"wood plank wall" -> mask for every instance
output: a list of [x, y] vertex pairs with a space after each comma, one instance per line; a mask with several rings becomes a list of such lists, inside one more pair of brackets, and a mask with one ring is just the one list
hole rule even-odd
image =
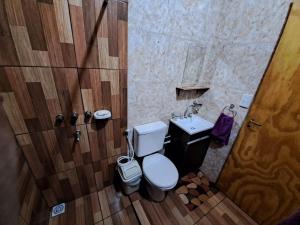
[[[42, 194], [37, 185], [35, 179], [30, 170], [28, 164], [23, 155], [21, 151], [18, 148], [18, 163], [19, 167], [18, 184], [18, 196], [20, 205], [19, 218], [19, 224], [24, 224], [28, 225], [33, 224], [33, 220], [37, 224], [46, 224], [49, 218], [49, 211], [48, 206], [45, 200], [42, 195]], [[16, 210], [15, 208], [11, 210]]]
[[[126, 153], [126, 143], [123, 133], [127, 125], [127, 1], [111, 0], [107, 4], [102, 0], [0, 0], [0, 95], [4, 100], [3, 106], [21, 148], [36, 181], [38, 187], [41, 191], [49, 206], [64, 201], [69, 201], [86, 194], [99, 190], [112, 183], [114, 168], [117, 157], [122, 154]], [[84, 121], [84, 111], [94, 112], [99, 109], [108, 109], [112, 111], [112, 119], [106, 122]], [[81, 132], [80, 142], [75, 144], [73, 134], [75, 128], [70, 126], [69, 121], [72, 112], [76, 112], [80, 115], [76, 126]], [[65, 122], [58, 126], [55, 122], [55, 116], [60, 113], [65, 116]]]
[[0, 150], [1, 148], [0, 155], [1, 160], [0, 163], [0, 200], [1, 198], [0, 207], [1, 214], [0, 219], [0, 224], [13, 225], [21, 224], [28, 225], [34, 220], [40, 220], [41, 218], [47, 223], [48, 215], [44, 218], [44, 213], [48, 213], [48, 208], [44, 199], [38, 187], [22, 152], [18, 147], [12, 130], [6, 117], [2, 103], [3, 98], [0, 102]]

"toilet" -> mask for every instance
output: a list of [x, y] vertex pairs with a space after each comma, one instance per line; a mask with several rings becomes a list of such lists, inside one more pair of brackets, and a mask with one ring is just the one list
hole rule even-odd
[[166, 191], [173, 189], [176, 185], [178, 181], [179, 175], [177, 169], [173, 163], [166, 157], [160, 153], [163, 149], [165, 136], [168, 128], [166, 124], [161, 121], [154, 122], [145, 124], [134, 127], [134, 150], [137, 157], [143, 157], [142, 165], [142, 169], [144, 177], [147, 182], [146, 187], [150, 197], [155, 201], [161, 201], [164, 199]]

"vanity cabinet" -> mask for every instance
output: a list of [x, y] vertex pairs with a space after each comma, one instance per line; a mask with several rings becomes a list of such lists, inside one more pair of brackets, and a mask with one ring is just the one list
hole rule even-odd
[[180, 128], [171, 122], [170, 122], [168, 135], [167, 138], [169, 140], [167, 145], [165, 145], [165, 155], [174, 163], [178, 170], [181, 176], [186, 174], [189, 172], [193, 172], [198, 169], [202, 164], [208, 149], [210, 143], [211, 137], [211, 130], [213, 129], [208, 129], [191, 135]]

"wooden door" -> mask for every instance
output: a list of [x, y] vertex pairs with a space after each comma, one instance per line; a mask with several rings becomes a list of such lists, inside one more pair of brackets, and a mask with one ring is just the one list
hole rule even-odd
[[298, 0], [293, 5], [281, 38], [250, 110], [236, 142], [218, 181], [219, 187], [237, 204], [246, 212], [258, 222], [262, 224], [276, 224], [300, 207], [300, 5]]

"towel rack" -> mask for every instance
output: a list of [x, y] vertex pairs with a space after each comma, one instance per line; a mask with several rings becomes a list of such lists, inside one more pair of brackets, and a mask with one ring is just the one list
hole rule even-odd
[[237, 111], [233, 110], [235, 106], [234, 104], [230, 104], [230, 106], [225, 106], [222, 111], [224, 114], [227, 109], [228, 111], [229, 112], [233, 115], [234, 118], [237, 114]]

